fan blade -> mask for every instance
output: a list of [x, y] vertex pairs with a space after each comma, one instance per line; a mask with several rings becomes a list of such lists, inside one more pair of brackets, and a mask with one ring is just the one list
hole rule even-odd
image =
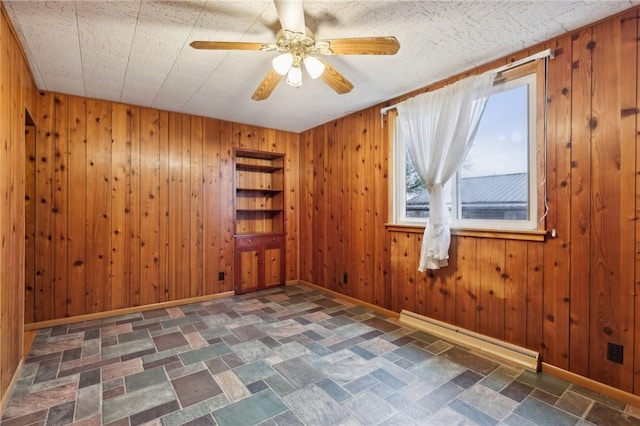
[[399, 49], [400, 45], [397, 39], [391, 35], [387, 37], [375, 37], [355, 38], [335, 39], [321, 40], [328, 43], [330, 52], [337, 55], [394, 55]]
[[353, 89], [353, 84], [349, 81], [346, 78], [327, 62], [319, 58], [324, 64], [325, 69], [321, 76], [322, 80], [328, 85], [335, 91], [339, 94], [345, 94], [349, 92]]
[[305, 21], [302, 0], [273, 0], [278, 14], [282, 29], [297, 33], [305, 34]]
[[260, 43], [246, 42], [213, 41], [194, 41], [190, 43], [190, 47], [197, 49], [222, 50], [271, 50], [271, 44]]
[[259, 101], [264, 100], [268, 98], [278, 84], [282, 78], [282, 75], [278, 74], [275, 70], [271, 69], [255, 91], [252, 96], [252, 100]]

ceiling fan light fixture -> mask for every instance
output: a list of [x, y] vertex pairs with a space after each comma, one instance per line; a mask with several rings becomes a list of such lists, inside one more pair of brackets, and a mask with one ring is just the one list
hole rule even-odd
[[289, 70], [287, 74], [287, 76], [286, 83], [291, 86], [297, 88], [299, 88], [302, 84], [302, 72], [300, 67], [299, 65], [297, 66], [292, 66]]
[[321, 76], [325, 69], [325, 66], [323, 62], [316, 58], [311, 56], [309, 56], [303, 59], [305, 68], [308, 73], [313, 80]]
[[279, 74], [284, 76], [288, 73], [292, 66], [294, 59], [292, 53], [283, 53], [273, 59], [272, 64], [275, 71]]

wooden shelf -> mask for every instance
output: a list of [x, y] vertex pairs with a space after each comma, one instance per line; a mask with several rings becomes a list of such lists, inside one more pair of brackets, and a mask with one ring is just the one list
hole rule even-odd
[[236, 192], [258, 192], [268, 194], [276, 194], [281, 193], [284, 191], [281, 189], [259, 188], [246, 188], [242, 187], [242, 188], [238, 187], [237, 189], [236, 187]]
[[235, 150], [236, 158], [247, 158], [267, 160], [274, 160], [278, 159], [283, 158], [283, 154], [275, 152], [262, 151], [243, 148], [236, 148]]
[[235, 210], [239, 213], [256, 213], [254, 212], [263, 213], [278, 213], [282, 212], [282, 209], [237, 209]]
[[240, 171], [257, 172], [273, 173], [284, 169], [280, 166], [274, 166], [255, 164], [247, 164], [236, 162], [236, 170]]

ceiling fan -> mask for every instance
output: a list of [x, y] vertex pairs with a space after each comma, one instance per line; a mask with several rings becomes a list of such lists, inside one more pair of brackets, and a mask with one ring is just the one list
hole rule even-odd
[[226, 41], [193, 41], [189, 45], [196, 49], [223, 50], [237, 50], [276, 51], [281, 54], [273, 59], [272, 68], [252, 95], [252, 99], [258, 101], [267, 99], [284, 76], [287, 76], [286, 83], [294, 87], [300, 87], [302, 83], [302, 65], [313, 78], [321, 77], [323, 81], [339, 94], [349, 93], [354, 85], [319, 55], [394, 55], [401, 46], [394, 36], [318, 40], [313, 32], [305, 26], [302, 0], [274, 0], [275, 5], [282, 29], [277, 33], [275, 43], [238, 42]]

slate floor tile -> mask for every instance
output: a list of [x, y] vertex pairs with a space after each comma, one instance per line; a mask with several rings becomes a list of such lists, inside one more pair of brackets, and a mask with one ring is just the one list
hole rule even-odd
[[419, 348], [414, 345], [408, 344], [394, 350], [394, 354], [398, 355], [403, 358], [415, 364], [420, 362], [432, 356], [432, 354], [423, 349]]
[[554, 424], [640, 426], [640, 410], [546, 374], [535, 374], [490, 360], [477, 353], [400, 324], [397, 319], [301, 286], [289, 286], [228, 298], [39, 330], [11, 395], [7, 399], [2, 426], [34, 425], [127, 426], [144, 423], [148, 426], [209, 425], [274, 426], [294, 425], [325, 426], [497, 424], [525, 426]]
[[257, 381], [246, 385], [247, 390], [252, 394], [258, 393], [259, 392], [270, 387], [263, 380], [259, 380]]
[[70, 401], [50, 408], [46, 419], [46, 423], [53, 425], [67, 424], [72, 422], [74, 417], [75, 405], [76, 401]]
[[287, 407], [278, 396], [274, 394], [271, 390], [268, 389], [238, 402], [233, 403], [213, 412], [213, 416], [218, 424], [222, 426], [253, 425], [275, 416], [287, 410]]
[[231, 353], [233, 351], [224, 343], [218, 343], [202, 348], [180, 354], [180, 357], [184, 364], [187, 365], [201, 361], [205, 361], [219, 356]]
[[201, 370], [201, 371], [180, 377], [171, 381], [181, 405], [186, 407], [210, 398], [222, 393], [222, 390], [216, 382], [208, 370]]
[[574, 392], [601, 403], [602, 404], [616, 409], [621, 411], [624, 410], [625, 404], [622, 402], [598, 393], [577, 385], [571, 385], [570, 390]]
[[475, 423], [482, 426], [492, 426], [497, 424], [499, 422], [497, 420], [480, 411], [464, 402], [458, 399], [455, 399], [447, 406], [452, 409], [466, 418], [466, 421], [470, 420]]
[[459, 364], [484, 376], [488, 375], [492, 371], [496, 369], [499, 365], [494, 362], [475, 354], [470, 351], [463, 350], [455, 346], [450, 349], [440, 354], [443, 357]]
[[640, 426], [640, 419], [606, 406], [598, 402], [595, 402], [584, 419], [598, 426], [614, 425], [619, 426]]
[[[283, 398], [285, 402], [300, 418], [305, 423], [311, 425], [323, 425], [338, 424], [349, 417], [348, 412], [340, 405], [322, 391], [318, 386], [315, 384], [287, 395]], [[309, 401], [315, 402], [309, 405]]]
[[264, 380], [267, 385], [275, 392], [281, 397], [295, 391], [296, 388], [288, 381], [279, 374], [275, 374], [269, 377]]
[[514, 413], [518, 414], [521, 417], [536, 424], [547, 424], [559, 426], [570, 426], [574, 425], [578, 422], [578, 418], [570, 414], [549, 405], [541, 401], [534, 398], [528, 397], [519, 405], [514, 409]]
[[532, 392], [534, 388], [530, 386], [519, 381], [513, 381], [500, 391], [501, 394], [506, 396], [518, 402], [522, 401]]
[[529, 385], [540, 389], [546, 392], [559, 397], [569, 387], [570, 383], [562, 379], [558, 378], [546, 373], [536, 373], [526, 370], [517, 377], [518, 380]]
[[[426, 410], [421, 407], [417, 404], [405, 398], [401, 395], [397, 393], [394, 393], [385, 398], [387, 402], [394, 406], [397, 411], [406, 415], [411, 419], [411, 422], [415, 421], [419, 421], [425, 419], [430, 413]], [[373, 390], [375, 394], [375, 390]]]
[[334, 382], [330, 379], [326, 378], [318, 382], [315, 384], [332, 398], [338, 402], [341, 402], [347, 399], [351, 396], [350, 393], [346, 392], [343, 387], [340, 386]]
[[500, 420], [505, 418], [518, 406], [518, 402], [491, 389], [483, 386], [475, 386], [465, 390], [458, 398], [479, 410], [484, 412], [493, 418]]
[[371, 387], [380, 383], [376, 378], [370, 375], [365, 375], [346, 384], [342, 387], [347, 390], [352, 394], [357, 394]]
[[169, 382], [163, 382], [137, 391], [121, 395], [103, 402], [102, 411], [103, 423], [107, 424], [134, 414], [166, 403], [175, 400], [175, 394]]
[[137, 390], [163, 382], [168, 380], [165, 370], [161, 367], [154, 368], [130, 375], [125, 377], [125, 387], [127, 392], [131, 392]]
[[250, 392], [247, 388], [231, 370], [227, 370], [215, 375], [214, 378], [231, 401], [237, 401], [249, 396], [254, 392]]
[[243, 383], [248, 384], [264, 379], [276, 373], [273, 369], [263, 361], [259, 360], [249, 364], [242, 365], [233, 369], [234, 373], [238, 376]]
[[556, 403], [555, 406], [576, 416], [577, 417], [581, 417], [589, 407], [593, 401], [583, 396], [569, 390], [568, 389]]
[[131, 426], [136, 426], [144, 424], [147, 424], [153, 420], [180, 409], [180, 406], [177, 401], [173, 400], [168, 402], [136, 413], [130, 416], [130, 422]]
[[273, 366], [281, 374], [296, 388], [301, 388], [324, 379], [326, 376], [320, 371], [310, 365], [301, 358], [300, 357], [287, 360]]
[[451, 382], [465, 389], [471, 387], [483, 378], [483, 376], [471, 370], [466, 370], [461, 374], [452, 379]]
[[342, 405], [364, 425], [369, 425], [376, 424], [387, 419], [396, 413], [395, 407], [374, 393], [369, 391], [366, 391], [351, 398], [345, 401]]

